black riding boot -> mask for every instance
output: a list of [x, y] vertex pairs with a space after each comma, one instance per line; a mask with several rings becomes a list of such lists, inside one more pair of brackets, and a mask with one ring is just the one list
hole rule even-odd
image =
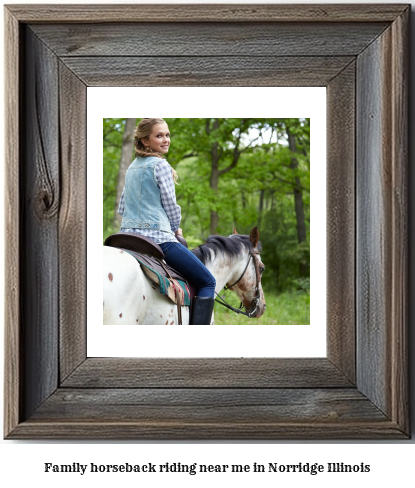
[[210, 325], [212, 315], [214, 306], [215, 299], [211, 297], [203, 297], [195, 296], [193, 301], [191, 314], [190, 325]]

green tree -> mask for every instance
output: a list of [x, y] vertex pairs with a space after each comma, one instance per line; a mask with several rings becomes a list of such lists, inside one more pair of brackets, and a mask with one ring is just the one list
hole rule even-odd
[[[179, 172], [179, 184], [176, 188], [177, 199], [182, 208], [182, 228], [190, 248], [197, 246], [210, 234], [230, 235], [234, 224], [239, 233], [249, 233], [253, 226], [258, 225], [263, 246], [262, 257], [267, 269], [263, 277], [264, 286], [280, 291], [296, 288], [307, 288], [309, 268], [310, 198], [310, 163], [309, 159], [310, 129], [309, 119], [174, 119], [166, 119], [171, 133], [171, 145], [167, 158], [170, 164]], [[125, 170], [119, 171], [123, 136], [127, 119], [104, 119], [104, 235], [120, 229], [113, 226], [114, 207], [119, 205], [116, 191], [118, 176], [123, 185]], [[298, 211], [300, 201], [303, 213]]]
[[114, 213], [114, 226], [117, 227], [121, 225], [121, 216], [118, 212], [118, 204], [122, 194], [125, 178], [125, 174], [132, 160], [134, 152], [133, 148], [134, 134], [136, 123], [136, 118], [126, 118], [122, 140], [122, 144], [118, 174], [116, 195]]

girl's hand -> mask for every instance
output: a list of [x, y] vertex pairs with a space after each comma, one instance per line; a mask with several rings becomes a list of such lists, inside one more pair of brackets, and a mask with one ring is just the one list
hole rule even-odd
[[175, 233], [175, 234], [180, 236], [183, 237], [183, 233], [181, 228], [179, 228]]

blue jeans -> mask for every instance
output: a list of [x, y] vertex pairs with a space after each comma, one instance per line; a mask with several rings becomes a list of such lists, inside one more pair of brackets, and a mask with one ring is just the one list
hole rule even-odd
[[159, 244], [162, 249], [165, 256], [165, 261], [172, 267], [185, 277], [197, 290], [196, 295], [200, 297], [210, 297], [214, 298], [216, 280], [210, 272], [204, 265], [193, 253], [180, 243], [172, 242], [167, 242]]

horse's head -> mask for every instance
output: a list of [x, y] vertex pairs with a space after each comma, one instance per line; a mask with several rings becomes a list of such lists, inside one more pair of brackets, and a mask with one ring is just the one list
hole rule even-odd
[[[261, 283], [261, 275], [265, 268], [264, 264], [262, 263], [259, 251], [259, 231], [255, 226], [250, 233], [249, 239], [252, 245], [251, 250], [244, 254], [244, 259], [241, 259], [239, 264], [233, 275], [238, 277], [235, 283], [231, 282], [229, 288], [236, 293], [243, 304], [247, 313], [252, 314], [252, 317], [258, 317], [262, 316], [266, 309], [266, 305]], [[235, 227], [233, 234], [237, 234]]]

